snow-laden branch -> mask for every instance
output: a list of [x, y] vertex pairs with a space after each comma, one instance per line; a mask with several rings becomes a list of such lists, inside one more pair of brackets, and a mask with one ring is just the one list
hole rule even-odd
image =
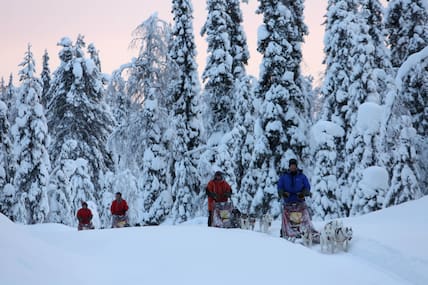
[[397, 73], [395, 81], [398, 90], [402, 90], [402, 82], [404, 77], [408, 74], [412, 67], [414, 67], [417, 63], [421, 62], [425, 59], [428, 58], [428, 46], [425, 47], [425, 48], [420, 51], [409, 56], [406, 60], [400, 67]]

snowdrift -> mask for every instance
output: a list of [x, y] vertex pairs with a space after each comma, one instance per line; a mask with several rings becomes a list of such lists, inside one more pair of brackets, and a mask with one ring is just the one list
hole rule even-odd
[[354, 236], [349, 253], [322, 254], [318, 247], [308, 248], [278, 238], [280, 222], [276, 220], [269, 235], [237, 229], [222, 229], [208, 228], [197, 219], [184, 225], [96, 230], [79, 232], [75, 229], [56, 224], [25, 226], [12, 223], [4, 216], [0, 215], [0, 249], [3, 257], [0, 262], [1, 285], [41, 284], [45, 285], [94, 284], [111, 285], [116, 284], [229, 284], [326, 284], [330, 285], [375, 284], [417, 284], [428, 285], [428, 210], [428, 196], [424, 198], [363, 216], [344, 220], [345, 224], [353, 226]]

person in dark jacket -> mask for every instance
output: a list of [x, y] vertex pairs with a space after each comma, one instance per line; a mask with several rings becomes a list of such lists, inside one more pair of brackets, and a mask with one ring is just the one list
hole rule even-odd
[[[309, 212], [305, 201], [305, 197], [311, 196], [310, 189], [310, 185], [307, 177], [304, 175], [302, 170], [298, 168], [297, 159], [289, 159], [289, 168], [280, 178], [278, 182], [278, 195], [282, 200], [284, 209], [282, 219], [281, 236], [289, 238], [300, 238], [302, 233], [301, 231], [304, 227], [311, 230], [316, 240], [319, 238], [318, 232], [314, 228], [310, 220]], [[300, 225], [297, 229], [292, 225], [296, 224]]]
[[206, 188], [206, 193], [208, 197], [208, 210], [209, 214], [208, 221], [208, 226], [211, 227], [212, 225], [213, 213], [215, 205], [215, 202], [227, 202], [231, 196], [232, 190], [230, 186], [223, 178], [223, 173], [220, 171], [216, 171], [212, 180], [210, 180]]
[[284, 205], [285, 204], [300, 202], [305, 201], [305, 196], [310, 196], [310, 185], [308, 180], [306, 176], [304, 175], [302, 170], [297, 167], [297, 159], [290, 159], [289, 164], [289, 168], [280, 178], [278, 184], [278, 196], [283, 198]]
[[122, 198], [122, 194], [118, 191], [115, 195], [115, 200], [112, 202], [111, 207], [111, 213], [113, 217], [112, 222], [112, 227], [114, 228], [119, 226], [119, 222], [124, 222], [126, 226], [128, 223], [126, 214], [129, 208], [126, 201]]
[[88, 207], [88, 205], [86, 202], [82, 202], [82, 208], [78, 210], [76, 216], [79, 222], [78, 227], [78, 229], [79, 231], [85, 229], [83, 228], [89, 229], [93, 229], [94, 227], [92, 224], [92, 218], [93, 216], [91, 211]]

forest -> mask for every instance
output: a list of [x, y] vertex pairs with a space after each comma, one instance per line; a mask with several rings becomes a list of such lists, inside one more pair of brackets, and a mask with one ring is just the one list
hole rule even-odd
[[82, 34], [74, 40], [65, 36], [58, 41], [60, 65], [51, 72], [48, 53], [44, 52], [41, 75], [35, 73], [35, 58], [29, 44], [20, 63], [19, 84], [15, 87], [12, 77], [0, 80], [0, 212], [15, 222], [26, 224], [47, 223], [78, 224], [74, 214], [87, 200], [103, 227], [110, 225], [110, 205], [117, 191], [129, 202], [129, 223], [142, 225], [177, 224], [207, 213], [206, 185], [216, 170], [222, 171], [232, 188], [234, 205], [242, 212], [258, 216], [268, 212], [276, 217], [282, 212], [276, 185], [281, 173], [287, 170], [289, 158], [297, 159], [299, 166], [310, 179], [312, 196], [309, 201], [314, 219], [322, 220], [359, 215], [420, 198], [428, 193], [428, 6], [426, 0], [390, 0], [385, 8], [378, 0], [329, 0], [325, 18], [324, 58], [325, 72], [320, 86], [313, 86], [312, 78], [301, 75], [302, 55], [301, 46], [308, 29], [303, 20], [304, 0], [260, 0], [257, 12], [264, 18], [258, 34], [257, 49], [262, 56], [259, 79], [246, 73], [249, 56], [246, 37], [242, 25], [241, 0], [206, 0], [208, 16], [201, 32], [207, 42], [207, 61], [202, 74], [198, 75], [191, 0], [172, 0], [173, 23], [168, 23], [154, 14], [134, 29], [132, 43], [138, 50], [138, 56], [123, 64], [110, 74], [102, 73], [102, 60], [94, 43], [88, 43]]

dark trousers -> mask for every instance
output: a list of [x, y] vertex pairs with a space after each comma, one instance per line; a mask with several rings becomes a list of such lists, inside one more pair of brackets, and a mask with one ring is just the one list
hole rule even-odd
[[208, 222], [208, 227], [211, 227], [212, 226], [213, 212], [214, 211], [209, 211]]

